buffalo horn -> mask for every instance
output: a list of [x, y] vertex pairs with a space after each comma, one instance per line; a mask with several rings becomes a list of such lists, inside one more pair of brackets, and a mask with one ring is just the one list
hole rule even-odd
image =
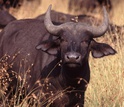
[[104, 15], [103, 22], [102, 21], [101, 25], [97, 26], [85, 26], [85, 28], [83, 24], [79, 24], [80, 27], [79, 28], [80, 30], [85, 29], [91, 32], [94, 36], [93, 35], [94, 38], [102, 36], [107, 30], [109, 25], [109, 20], [107, 12], [105, 7], [103, 7], [103, 11]]
[[[90, 31], [94, 36], [93, 35], [94, 38], [102, 36], [107, 30], [109, 25], [109, 20], [107, 12], [104, 6], [103, 9], [104, 16], [102, 24], [98, 26], [93, 26], [85, 25], [82, 23], [77, 23], [77, 25], [78, 29], [83, 30], [85, 29], [86, 30]], [[48, 9], [45, 16], [44, 22], [45, 26], [49, 33], [56, 35], [58, 35], [59, 32], [63, 29], [68, 26], [69, 27], [70, 26], [69, 22], [59, 25], [54, 25], [51, 20], [50, 13], [52, 5], [51, 4], [48, 8]]]
[[51, 20], [50, 13], [52, 5], [50, 5], [47, 10], [44, 20], [44, 22], [45, 26], [49, 33], [56, 35], [57, 35], [62, 28], [61, 29], [61, 25], [58, 26], [54, 25], [53, 24]]

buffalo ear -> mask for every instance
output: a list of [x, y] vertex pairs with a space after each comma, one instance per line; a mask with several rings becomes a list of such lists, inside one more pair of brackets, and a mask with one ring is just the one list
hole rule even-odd
[[37, 46], [36, 47], [37, 50], [41, 50], [49, 54], [53, 55], [57, 55], [59, 47], [59, 45], [57, 41], [44, 41]]
[[94, 58], [98, 58], [110, 55], [114, 55], [116, 52], [117, 51], [113, 49], [110, 45], [103, 43], [98, 43], [94, 40], [92, 40], [91, 43], [91, 51], [92, 55]]

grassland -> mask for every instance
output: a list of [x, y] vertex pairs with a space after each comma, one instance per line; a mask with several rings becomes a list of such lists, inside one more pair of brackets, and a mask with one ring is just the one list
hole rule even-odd
[[[108, 33], [103, 37], [98, 40], [99, 41], [105, 42], [112, 45], [113, 48], [117, 50], [117, 54], [113, 56], [103, 57], [105, 58], [96, 59], [92, 58], [92, 55], [90, 58], [91, 78], [89, 85], [88, 83], [88, 88], [86, 92], [85, 105], [85, 107], [124, 107], [124, 52], [124, 28], [121, 32], [113, 34], [108, 34]], [[69, 13], [68, 8], [67, 10], [68, 2], [67, 0], [62, 0], [58, 2], [57, 0], [44, 0], [37, 2], [36, 1], [32, 4], [27, 4], [25, 1], [22, 6], [19, 10], [13, 9], [10, 10], [11, 13], [18, 19], [27, 18], [31, 18], [35, 17], [40, 14], [45, 12], [49, 4], [53, 4], [53, 9], [59, 11], [67, 13]], [[116, 24], [119, 25], [124, 25], [124, 2], [121, 1], [123, 0], [118, 0], [121, 2], [115, 2], [113, 5], [114, 8], [113, 9], [110, 16], [112, 16], [110, 18], [111, 22]], [[111, 38], [116, 37], [116, 42], [113, 42]], [[70, 13], [73, 14], [77, 14], [74, 12]]]

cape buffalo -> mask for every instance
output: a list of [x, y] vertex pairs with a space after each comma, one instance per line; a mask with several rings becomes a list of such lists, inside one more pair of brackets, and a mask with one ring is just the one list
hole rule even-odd
[[[85, 15], [87, 14], [79, 15], [81, 14], [77, 15], [65, 14], [66, 13], [59, 12], [52, 10], [51, 13], [51, 20], [54, 22], [60, 23], [71, 22], [69, 21], [75, 22], [80, 21], [78, 22], [83, 22], [84, 24], [84, 22], [92, 25], [93, 24], [97, 22], [98, 21], [100, 21], [98, 19], [90, 15]], [[44, 21], [45, 14], [43, 14], [38, 16], [35, 18], [43, 21]]]
[[0, 4], [2, 7], [3, 8], [9, 9], [11, 7], [15, 8], [16, 7], [20, 5], [19, 2], [20, 4], [20, 0], [0, 0]]
[[[84, 98], [86, 89], [90, 79], [89, 57], [89, 53], [91, 52], [94, 58], [98, 58], [110, 55], [114, 55], [116, 52], [112, 47], [104, 43], [100, 43], [96, 42], [93, 38], [100, 37], [105, 34], [108, 28], [109, 24], [108, 16], [105, 8], [103, 8], [104, 16], [103, 22], [98, 26], [92, 26], [85, 23], [77, 22], [68, 22], [61, 24], [56, 24], [52, 22], [50, 17], [51, 5], [50, 5], [47, 11], [44, 19], [44, 23], [37, 19], [31, 19], [17, 20], [12, 22], [8, 24], [5, 28], [0, 34], [0, 58], [7, 54], [9, 57], [7, 61], [11, 66], [8, 70], [9, 73], [10, 70], [15, 71], [18, 75], [19, 79], [25, 79], [26, 82], [24, 88], [27, 88], [27, 94], [31, 93], [36, 95], [36, 97], [41, 96], [42, 99], [46, 99], [48, 104], [49, 103], [51, 107], [84, 107]], [[11, 85], [16, 87], [16, 81], [13, 81]], [[46, 107], [46, 103], [43, 103], [42, 107]], [[39, 100], [42, 102], [44, 100]]]
[[75, 0], [69, 0], [69, 7], [68, 7], [70, 11], [73, 10], [78, 11], [79, 10], [88, 11], [92, 12], [98, 7], [106, 6], [109, 11], [112, 9], [112, 5], [111, 0], [77, 0], [79, 1]]
[[16, 18], [10, 14], [9, 13], [9, 12], [4, 10], [0, 10], [0, 28], [4, 28], [6, 25], [12, 21], [16, 20]]

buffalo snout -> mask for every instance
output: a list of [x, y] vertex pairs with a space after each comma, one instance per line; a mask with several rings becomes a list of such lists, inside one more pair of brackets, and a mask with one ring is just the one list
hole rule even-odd
[[76, 67], [81, 65], [81, 60], [82, 58], [80, 53], [74, 52], [67, 52], [64, 57], [64, 63], [69, 66], [72, 67]]

